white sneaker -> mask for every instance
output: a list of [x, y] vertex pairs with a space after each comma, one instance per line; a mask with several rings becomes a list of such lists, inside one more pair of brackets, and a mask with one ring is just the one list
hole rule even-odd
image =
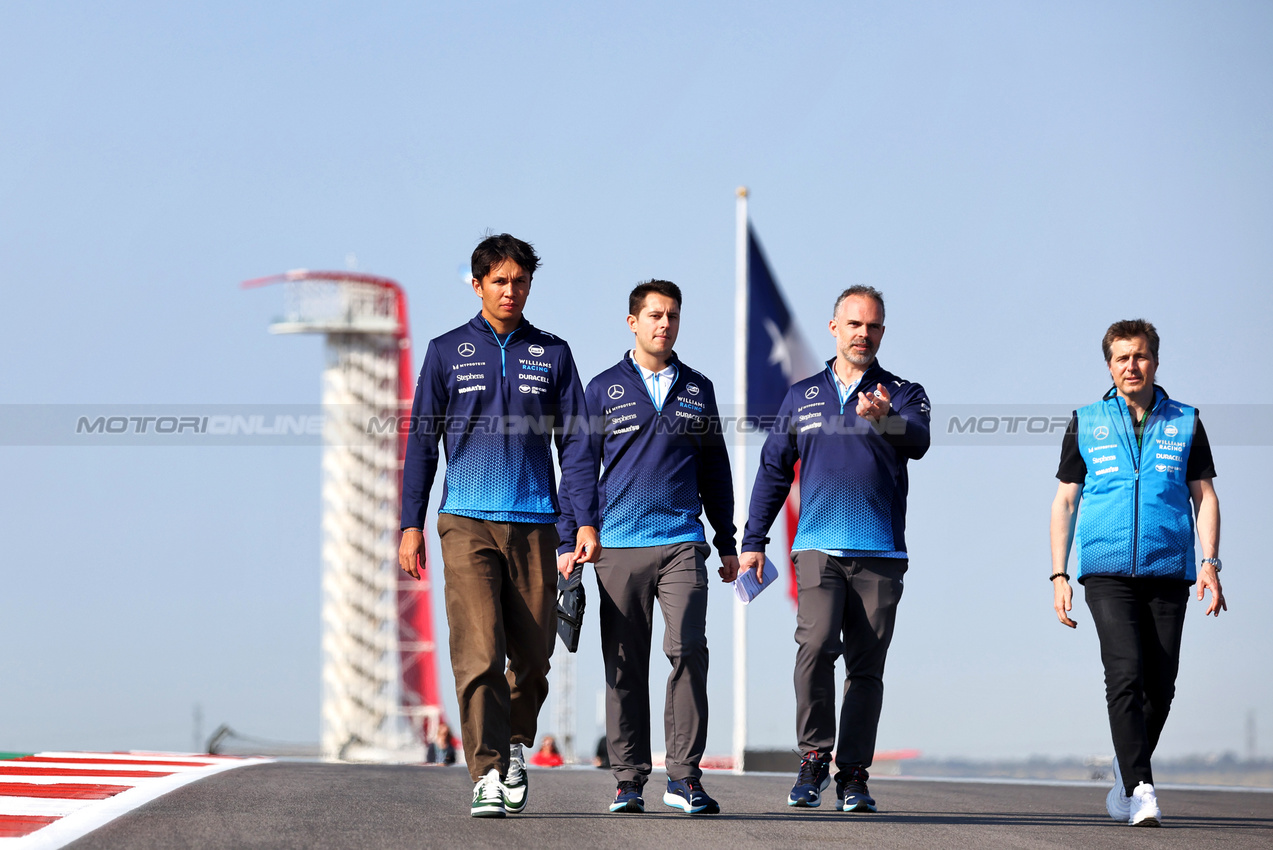
[[1151, 784], [1141, 782], [1134, 789], [1130, 799], [1130, 816], [1128, 822], [1130, 826], [1151, 827], [1160, 827], [1161, 815], [1154, 788]]
[[1124, 822], [1129, 822], [1131, 799], [1126, 792], [1116, 756], [1112, 762], [1113, 776], [1113, 786], [1108, 793], [1106, 800], [1107, 810], [1111, 818], [1117, 821]]
[[521, 813], [525, 809], [528, 793], [528, 778], [525, 766], [523, 744], [511, 744], [510, 749], [510, 757], [509, 766], [505, 780], [502, 785], [506, 811], [511, 814]]
[[496, 818], [504, 818], [506, 811], [504, 803], [503, 787], [500, 781], [498, 770], [492, 768], [487, 774], [478, 780], [474, 787], [471, 809], [471, 817]]

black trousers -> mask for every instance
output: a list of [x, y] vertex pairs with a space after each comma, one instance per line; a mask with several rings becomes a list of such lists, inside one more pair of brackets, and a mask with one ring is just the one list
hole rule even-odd
[[1091, 576], [1084, 579], [1085, 597], [1098, 635], [1105, 675], [1107, 707], [1115, 752], [1128, 795], [1140, 782], [1153, 783], [1150, 761], [1164, 727], [1174, 695], [1180, 646], [1190, 587], [1188, 582], [1172, 579]]

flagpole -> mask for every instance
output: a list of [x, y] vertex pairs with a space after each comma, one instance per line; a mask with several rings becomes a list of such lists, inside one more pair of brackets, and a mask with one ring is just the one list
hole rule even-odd
[[[742, 426], [746, 411], [747, 387], [748, 263], [748, 189], [741, 185], [736, 192], [735, 362], [734, 483], [735, 524], [740, 540], [748, 513], [746, 501], [746, 441]], [[733, 702], [734, 709], [733, 760], [735, 773], [743, 773], [747, 736], [747, 621], [745, 605], [735, 597], [734, 621]]]

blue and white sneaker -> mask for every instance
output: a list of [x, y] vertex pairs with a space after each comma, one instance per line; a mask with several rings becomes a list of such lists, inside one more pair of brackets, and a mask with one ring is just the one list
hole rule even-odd
[[689, 778], [684, 780], [669, 780], [663, 799], [665, 804], [690, 814], [718, 814], [720, 810], [718, 803], [705, 792], [700, 781], [694, 778]]
[[823, 754], [816, 751], [810, 751], [803, 756], [797, 779], [787, 801], [789, 806], [815, 808], [820, 806], [822, 792], [830, 782], [829, 767], [831, 757], [829, 753]]
[[877, 812], [876, 802], [869, 793], [867, 786], [868, 772], [865, 768], [853, 767], [840, 771], [836, 777], [836, 791], [840, 809], [845, 812], [860, 813], [872, 813]]
[[630, 781], [619, 781], [615, 799], [608, 808], [611, 813], [641, 813], [645, 812], [641, 782]]

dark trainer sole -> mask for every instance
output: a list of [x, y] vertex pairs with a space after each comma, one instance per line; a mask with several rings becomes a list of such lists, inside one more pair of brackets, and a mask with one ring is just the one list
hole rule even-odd
[[608, 810], [612, 813], [644, 813], [645, 809], [642, 805], [632, 802], [630, 802], [618, 807], [612, 807]]

